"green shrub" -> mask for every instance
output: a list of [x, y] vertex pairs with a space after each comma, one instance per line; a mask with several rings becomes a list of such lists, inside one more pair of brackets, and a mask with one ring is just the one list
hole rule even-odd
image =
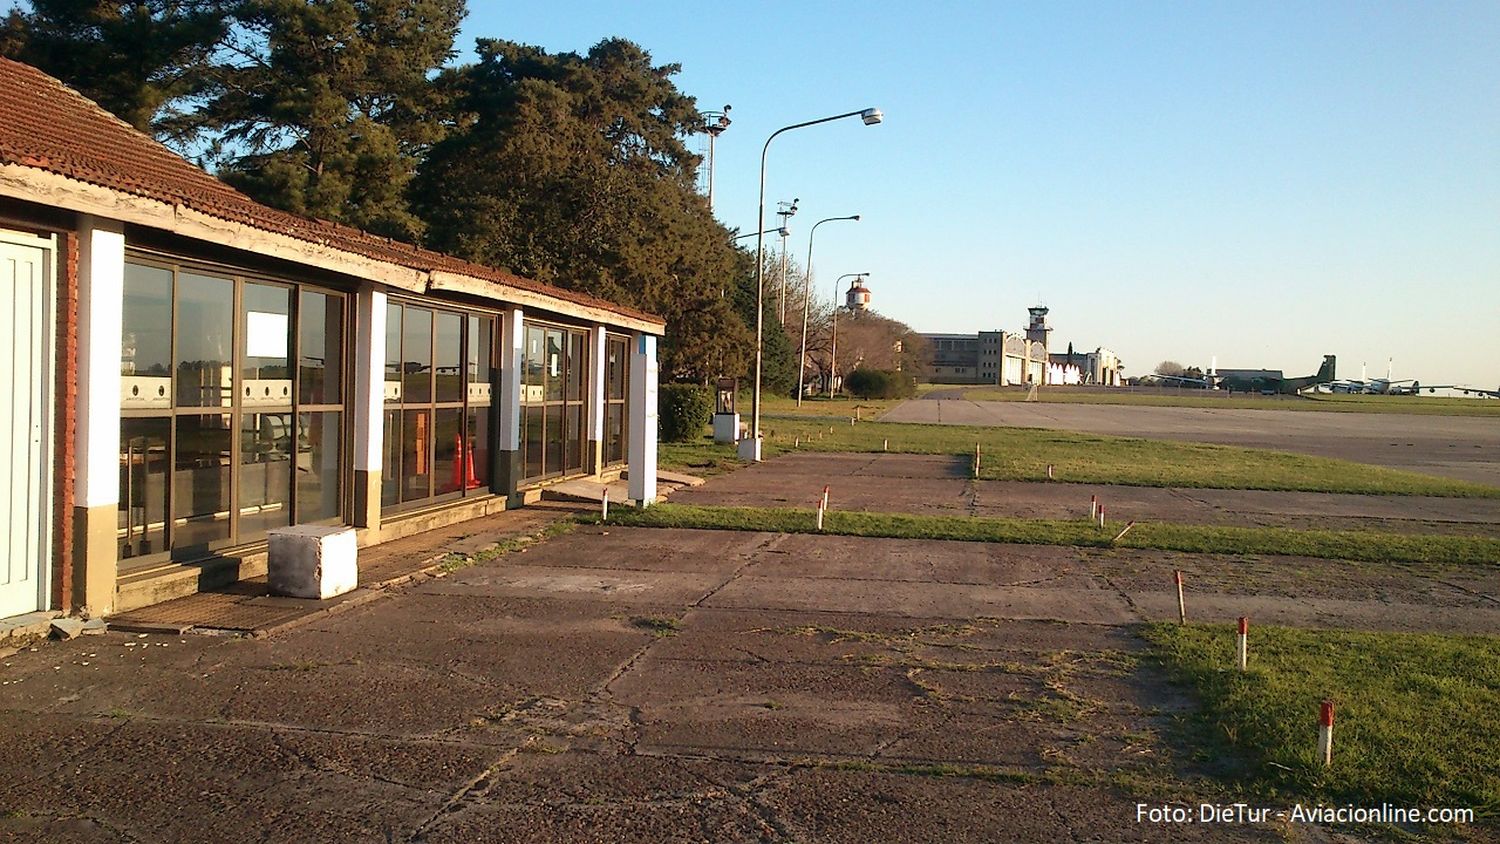
[[911, 397], [916, 391], [916, 381], [909, 373], [898, 371], [858, 368], [848, 375], [845, 380], [845, 388], [854, 396], [866, 399], [882, 398], [886, 399]]
[[690, 384], [664, 384], [659, 387], [658, 406], [660, 437], [665, 442], [685, 442], [695, 440], [702, 436], [704, 427], [710, 422], [713, 408], [713, 398], [708, 388]]

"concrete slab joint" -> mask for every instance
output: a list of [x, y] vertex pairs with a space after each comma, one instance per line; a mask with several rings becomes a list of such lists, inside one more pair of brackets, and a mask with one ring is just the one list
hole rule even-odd
[[355, 532], [352, 528], [328, 526], [294, 526], [270, 531], [268, 543], [268, 584], [272, 595], [323, 600], [352, 591], [357, 585], [357, 550]]

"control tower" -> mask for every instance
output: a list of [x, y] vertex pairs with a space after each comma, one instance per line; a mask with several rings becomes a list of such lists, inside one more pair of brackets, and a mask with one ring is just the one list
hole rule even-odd
[[1028, 308], [1030, 319], [1026, 334], [1028, 342], [1041, 343], [1045, 350], [1049, 345], [1049, 336], [1052, 329], [1047, 326], [1046, 319], [1049, 309], [1044, 306], [1037, 306]]

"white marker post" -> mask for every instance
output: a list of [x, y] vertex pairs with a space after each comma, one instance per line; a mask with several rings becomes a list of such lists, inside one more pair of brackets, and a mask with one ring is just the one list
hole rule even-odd
[[976, 442], [973, 464], [973, 477], [977, 479], [980, 474], [980, 464], [981, 458], [980, 443]]
[[794, 439], [794, 448], [800, 448], [800, 437], [798, 437]]
[[1240, 617], [1238, 621], [1237, 648], [1237, 659], [1239, 671], [1247, 671], [1248, 641], [1248, 617]]
[[821, 507], [826, 510], [829, 505], [829, 495], [830, 489], [829, 485], [825, 485], [823, 488], [821, 500]]
[[1179, 618], [1180, 624], [1186, 624], [1184, 587], [1183, 576], [1181, 570], [1175, 570], [1174, 575], [1177, 592], [1179, 609]]
[[882, 452], [888, 451], [889, 442], [888, 438], [883, 439]]
[[601, 522], [607, 522], [609, 505], [609, 491], [608, 487], [605, 487], [601, 502]]
[[1047, 476], [1048, 480], [1054, 480], [1054, 468], [1052, 464], [1048, 464], [1047, 469]]
[[1318, 738], [1318, 756], [1324, 766], [1330, 766], [1332, 762], [1332, 746], [1333, 734], [1334, 706], [1332, 700], [1325, 700], [1321, 703], [1320, 716], [1320, 724]]
[[1099, 527], [1102, 529], [1106, 527], [1106, 520], [1105, 507], [1101, 504], [1098, 509], [1098, 519]]
[[816, 530], [819, 532], [823, 531], [824, 519], [825, 511], [823, 505], [820, 503], [816, 510]]
[[1097, 519], [1098, 511], [1098, 503], [1097, 494], [1091, 496], [1089, 517], [1090, 521]]

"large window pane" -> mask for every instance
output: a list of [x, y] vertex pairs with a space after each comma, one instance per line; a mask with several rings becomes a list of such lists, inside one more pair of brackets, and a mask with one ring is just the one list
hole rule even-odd
[[488, 405], [491, 401], [492, 366], [492, 332], [493, 320], [489, 318], [469, 317], [469, 340], [467, 348], [467, 399], [470, 405]]
[[570, 472], [581, 471], [583, 467], [583, 405], [570, 403], [565, 406], [565, 414], [564, 463], [562, 468]]
[[344, 311], [343, 298], [304, 290], [300, 295], [298, 345], [300, 392], [299, 401], [304, 404], [337, 404], [342, 402], [342, 354]]
[[545, 347], [545, 332], [541, 328], [528, 326], [526, 330], [525, 353], [525, 387], [522, 398], [523, 402], [533, 403], [542, 401], [544, 397]]
[[546, 346], [544, 354], [545, 400], [550, 402], [563, 400], [565, 336], [561, 330], [547, 330], [546, 335]]
[[625, 371], [627, 346], [623, 340], [618, 338], [610, 338], [606, 346], [606, 371], [607, 375], [606, 394], [608, 399], [625, 399]]
[[544, 439], [543, 418], [543, 408], [539, 406], [524, 407], [524, 431], [525, 477], [530, 478], [540, 477], [544, 471], [542, 463]]
[[384, 413], [383, 436], [383, 465], [381, 479], [381, 504], [387, 507], [398, 504], [401, 499], [400, 495], [402, 470], [401, 433], [401, 421], [402, 415], [400, 410], [386, 409]]
[[181, 272], [177, 284], [176, 343], [178, 407], [229, 407], [232, 399], [232, 338], [234, 323], [234, 282], [228, 279]]
[[283, 287], [247, 282], [242, 291], [243, 315], [240, 322], [242, 364], [240, 389], [244, 408], [288, 407], [292, 404], [290, 347], [291, 333], [290, 327], [291, 290]]
[[147, 419], [131, 418], [121, 419], [120, 466], [120, 499], [118, 530], [120, 560], [158, 553], [166, 550], [167, 491], [170, 473], [168, 440], [171, 422], [168, 417]]
[[605, 459], [607, 463], [616, 463], [624, 460], [624, 404], [610, 403], [606, 407], [605, 430]]
[[467, 477], [463, 457], [466, 450], [463, 441], [464, 410], [457, 408], [440, 408], [435, 413], [434, 474], [435, 495], [444, 495], [458, 492], [465, 488]]
[[238, 486], [239, 492], [239, 541], [250, 541], [262, 535], [271, 528], [290, 524], [291, 460], [294, 447], [293, 415], [289, 413], [247, 413], [242, 416]]
[[467, 413], [466, 450], [465, 458], [466, 490], [487, 490], [490, 483], [490, 437], [489, 430], [491, 415], [490, 409], [485, 407], [470, 408]]
[[543, 453], [544, 473], [548, 475], [555, 474], [561, 471], [563, 446], [562, 405], [547, 405], [544, 414], [546, 432]]
[[432, 466], [432, 418], [429, 410], [408, 410], [403, 413], [401, 502], [406, 502], [431, 497]]
[[461, 315], [445, 312], [436, 312], [434, 331], [434, 376], [436, 383], [436, 402], [461, 402], [464, 398], [462, 329], [464, 320]]
[[588, 363], [585, 351], [585, 334], [577, 332], [568, 332], [567, 337], [567, 360], [566, 399], [571, 402], [583, 400]]
[[402, 330], [402, 396], [404, 402], [422, 404], [432, 402], [432, 344], [433, 312], [422, 308], [405, 307]]
[[121, 359], [122, 389], [122, 406], [129, 408], [170, 408], [172, 401], [171, 377], [172, 371], [171, 339], [172, 335], [172, 271], [128, 262], [125, 267]]
[[173, 551], [193, 548], [230, 537], [230, 498], [232, 417], [228, 414], [181, 415], [175, 419], [176, 455], [171, 502], [174, 515], [172, 534]]
[[401, 350], [403, 307], [391, 303], [387, 309], [387, 316], [385, 336], [385, 389], [384, 396], [387, 401], [399, 401], [403, 370]]
[[296, 468], [297, 522], [307, 523], [334, 519], [341, 515], [341, 485], [342, 475], [340, 469], [341, 414], [337, 412], [300, 413], [299, 421]]

